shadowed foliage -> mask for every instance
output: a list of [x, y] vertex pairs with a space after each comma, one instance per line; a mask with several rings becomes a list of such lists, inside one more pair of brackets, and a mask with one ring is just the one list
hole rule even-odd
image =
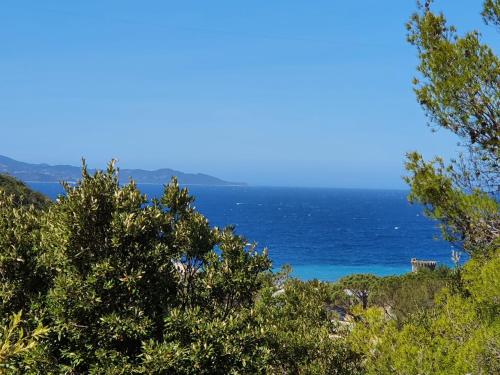
[[37, 208], [43, 208], [47, 206], [51, 202], [49, 198], [42, 194], [31, 189], [24, 183], [8, 175], [0, 174], [0, 191], [2, 191], [9, 195], [13, 195], [15, 203], [19, 205], [33, 205]]

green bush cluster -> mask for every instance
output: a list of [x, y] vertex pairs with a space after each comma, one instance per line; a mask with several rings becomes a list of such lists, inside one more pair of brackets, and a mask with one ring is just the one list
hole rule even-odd
[[[204, 217], [194, 209], [192, 197], [173, 180], [159, 199], [148, 200], [132, 182], [122, 187], [118, 182], [118, 172], [112, 162], [107, 170], [90, 175], [84, 164], [81, 179], [75, 186], [65, 184], [66, 193], [44, 209], [19, 204], [12, 195], [0, 194], [0, 311], [5, 327], [9, 327], [9, 318], [20, 311], [24, 313], [23, 330], [30, 333], [16, 341], [12, 335], [3, 339], [7, 349], [18, 344], [26, 350], [11, 350], [1, 359], [0, 368], [12, 373], [35, 374], [132, 374], [331, 373], [348, 374], [357, 368], [357, 354], [353, 353], [345, 342], [329, 338], [337, 329], [324, 308], [325, 285], [287, 281], [282, 283], [285, 293], [276, 295], [277, 286], [266, 251], [260, 252], [230, 228], [212, 228]], [[20, 325], [20, 315], [17, 315], [16, 328]]]

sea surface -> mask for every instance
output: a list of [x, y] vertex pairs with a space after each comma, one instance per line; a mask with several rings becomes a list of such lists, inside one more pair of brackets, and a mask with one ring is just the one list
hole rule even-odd
[[[215, 226], [235, 225], [237, 233], [243, 235], [251, 242], [257, 242], [259, 248], [268, 248], [275, 270], [287, 263], [292, 266], [294, 276], [307, 280], [316, 278], [330, 282], [350, 273], [372, 273], [380, 276], [406, 273], [411, 270], [410, 259], [414, 257], [429, 260], [435, 260], [442, 264], [450, 265], [451, 245], [441, 239], [437, 223], [425, 217], [420, 205], [412, 205], [407, 202], [407, 191], [389, 190], [256, 187], [236, 187], [188, 186], [190, 193], [196, 197], [195, 206]], [[64, 191], [58, 183], [29, 183], [33, 188], [53, 198]], [[159, 197], [164, 189], [161, 185], [139, 185], [141, 191], [151, 197]]]

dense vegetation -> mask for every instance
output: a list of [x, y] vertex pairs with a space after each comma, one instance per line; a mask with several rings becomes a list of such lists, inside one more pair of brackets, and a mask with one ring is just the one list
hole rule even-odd
[[[383, 278], [372, 275], [351, 275], [334, 283], [302, 282], [289, 277], [288, 267], [273, 275], [269, 258], [229, 228], [213, 228], [193, 206], [193, 198], [173, 180], [159, 199], [148, 200], [133, 183], [120, 186], [114, 162], [104, 171], [90, 174], [83, 164], [81, 180], [74, 186], [65, 185], [66, 194], [51, 204], [37, 204], [37, 200], [26, 200], [32, 194], [9, 179], [16, 190], [0, 189], [0, 373], [28, 374], [442, 374], [500, 374], [500, 270], [499, 207], [496, 198], [499, 186], [499, 66], [497, 57], [475, 31], [460, 38], [442, 15], [433, 14], [427, 1], [408, 23], [409, 41], [416, 46], [420, 57], [419, 76], [415, 81], [415, 91], [432, 124], [453, 131], [463, 139], [462, 155], [447, 166], [441, 158], [427, 163], [417, 152], [408, 155], [407, 167], [412, 201], [424, 204], [427, 214], [441, 223], [444, 237], [470, 256], [466, 265]], [[485, 1], [483, 15], [487, 23], [499, 27], [500, 2]]]
[[38, 208], [42, 208], [46, 206], [50, 203], [50, 199], [38, 192], [34, 191], [29, 188], [22, 182], [18, 180], [11, 176], [4, 174], [0, 174], [0, 191], [3, 191], [9, 195], [13, 196], [16, 204], [23, 205], [33, 205]]
[[[461, 138], [462, 151], [459, 157], [447, 165], [440, 157], [428, 163], [416, 152], [408, 154], [407, 167], [409, 174], [406, 179], [412, 189], [410, 199], [424, 205], [427, 214], [440, 222], [444, 237], [471, 256], [466, 265], [453, 270], [450, 281], [440, 288], [433, 283], [430, 304], [418, 302], [410, 309], [411, 313], [395, 319], [378, 306], [369, 309], [362, 314], [361, 323], [356, 325], [349, 339], [362, 355], [364, 371], [370, 374], [491, 374], [500, 372], [500, 321], [499, 314], [500, 292], [500, 218], [497, 198], [500, 190], [500, 68], [499, 59], [491, 48], [481, 43], [479, 32], [473, 31], [459, 37], [455, 28], [448, 25], [443, 14], [435, 14], [430, 10], [432, 1], [427, 1], [412, 17], [408, 25], [408, 39], [417, 49], [420, 60], [419, 75], [414, 81], [417, 98], [428, 116], [432, 125], [450, 130]], [[500, 1], [485, 1], [482, 15], [488, 24], [500, 25]], [[400, 288], [388, 287], [389, 296]], [[453, 253], [456, 260], [460, 254]], [[413, 296], [408, 295], [404, 302]]]
[[[272, 296], [277, 289], [270, 271], [270, 262], [265, 252], [259, 253], [244, 239], [234, 234], [231, 228], [211, 228], [206, 219], [192, 207], [193, 198], [174, 181], [166, 187], [161, 199], [149, 201], [138, 190], [133, 182], [125, 186], [119, 186], [116, 168], [111, 163], [107, 171], [89, 175], [84, 165], [82, 178], [76, 186], [65, 185], [66, 194], [45, 210], [19, 205], [4, 193], [0, 199], [0, 238], [1, 316], [14, 318], [1, 337], [8, 350], [3, 355], [2, 366], [21, 373], [142, 373], [146, 374], [233, 373], [320, 372], [351, 373], [352, 358], [358, 358], [344, 341], [332, 341], [329, 336], [336, 327], [318, 299], [326, 297], [308, 285], [283, 284], [284, 294]], [[20, 337], [19, 315], [12, 315], [22, 310], [24, 315], [24, 329], [32, 332], [30, 337]]]

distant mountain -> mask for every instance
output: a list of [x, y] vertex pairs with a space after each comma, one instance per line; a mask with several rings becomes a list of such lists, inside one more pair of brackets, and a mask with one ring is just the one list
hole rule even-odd
[[[81, 176], [81, 168], [75, 166], [65, 165], [32, 164], [14, 160], [5, 156], [0, 155], [0, 173], [8, 174], [17, 178], [23, 181], [36, 182], [53, 182], [66, 181], [70, 182], [77, 181]], [[152, 171], [138, 169], [120, 169], [120, 182], [128, 182], [131, 177], [138, 183], [164, 184], [169, 182], [172, 176], [176, 176], [180, 184], [191, 185], [209, 185], [216, 186], [239, 185], [246, 185], [243, 183], [237, 183], [225, 181], [209, 175], [199, 173], [195, 174], [181, 172], [171, 169], [166, 168]], [[96, 170], [90, 169], [92, 173]]]

